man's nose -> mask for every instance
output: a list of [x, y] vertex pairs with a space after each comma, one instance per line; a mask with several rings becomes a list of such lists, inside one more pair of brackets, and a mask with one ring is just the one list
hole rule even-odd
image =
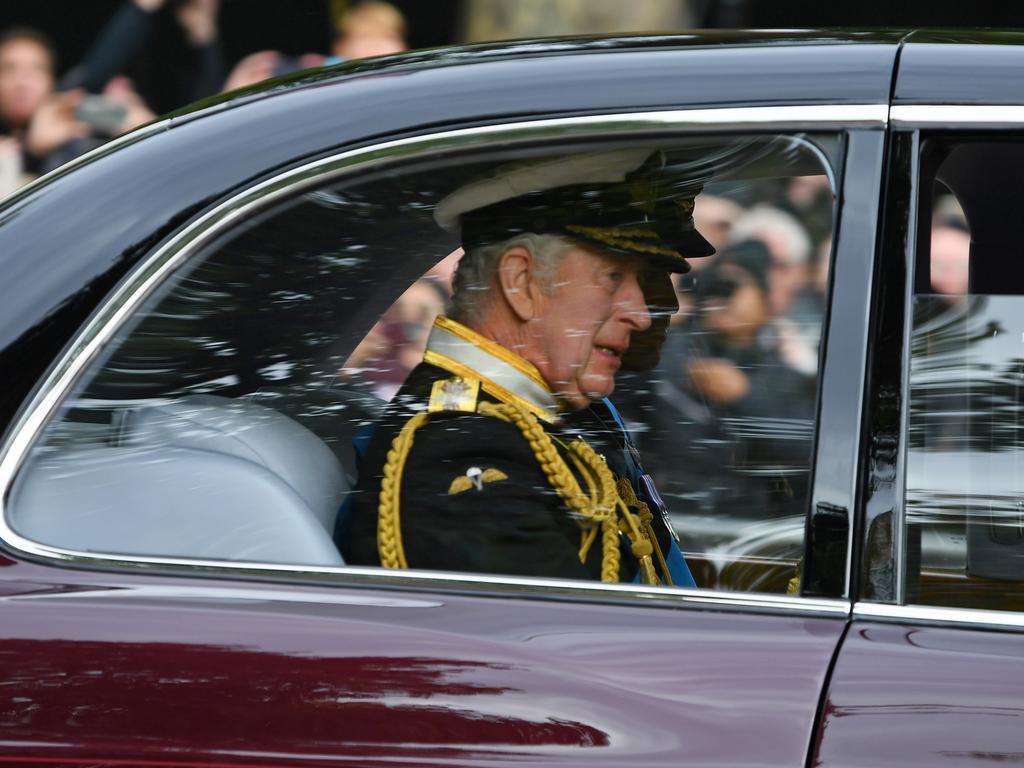
[[648, 329], [651, 325], [652, 320], [643, 291], [637, 278], [633, 275], [623, 287], [621, 299], [618, 303], [618, 310], [624, 320], [636, 330], [641, 331]]

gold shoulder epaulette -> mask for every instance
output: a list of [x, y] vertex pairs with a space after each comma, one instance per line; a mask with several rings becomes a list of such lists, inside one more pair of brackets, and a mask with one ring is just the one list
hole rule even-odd
[[480, 380], [456, 376], [451, 378], [435, 381], [432, 387], [428, 405], [428, 413], [433, 413], [447, 411], [476, 412], [480, 388]]

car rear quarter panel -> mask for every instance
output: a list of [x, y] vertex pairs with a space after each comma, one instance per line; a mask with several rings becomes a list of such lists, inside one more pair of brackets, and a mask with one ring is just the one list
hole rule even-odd
[[855, 622], [844, 641], [828, 690], [813, 765], [825, 768], [891, 766], [978, 766], [1019, 764], [1024, 761], [1024, 636], [1020, 633], [865, 622]]

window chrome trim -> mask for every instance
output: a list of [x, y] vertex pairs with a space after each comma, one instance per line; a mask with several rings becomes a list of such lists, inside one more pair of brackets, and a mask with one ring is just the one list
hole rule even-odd
[[907, 533], [908, 525], [907, 485], [909, 469], [910, 422], [911, 408], [912, 343], [914, 320], [914, 307], [917, 260], [919, 249], [918, 234], [921, 193], [920, 161], [921, 138], [918, 134], [909, 138], [912, 148], [910, 163], [911, 199], [907, 214], [907, 228], [906, 241], [903, 257], [906, 279], [903, 292], [904, 313], [901, 344], [904, 351], [901, 362], [899, 449], [896, 453], [894, 494], [898, 502], [892, 511], [892, 537], [894, 576], [893, 593], [897, 604], [905, 604], [907, 595], [908, 539]]
[[[664, 608], [682, 608], [754, 614], [849, 619], [852, 605], [844, 600], [769, 594], [730, 592], [624, 583], [612, 584], [562, 579], [418, 570], [393, 570], [361, 566], [315, 566], [169, 559], [141, 557], [119, 560], [99, 556], [92, 558], [75, 558], [74, 566], [88, 565], [107, 571], [114, 569], [119, 573], [143, 573], [170, 577], [211, 575], [220, 579], [253, 580], [253, 588], [219, 585], [153, 587], [149, 585], [117, 585], [118, 597], [185, 594], [198, 597], [202, 593], [246, 599], [271, 599], [294, 602], [351, 603], [361, 598], [314, 595], [300, 591], [294, 598], [289, 591], [273, 589], [283, 585], [308, 589], [331, 587], [374, 590], [400, 590], [407, 593], [427, 592], [435, 603], [439, 594], [452, 593], [512, 599], [535, 599], [637, 605]], [[82, 589], [70, 591], [30, 592], [17, 600], [72, 598], [84, 594]], [[86, 594], [106, 593], [110, 589], [103, 585], [84, 590]], [[392, 602], [424, 602], [427, 598], [394, 598]], [[362, 603], [382, 602], [375, 598], [363, 598]]]
[[[554, 143], [676, 134], [686, 131], [833, 130], [848, 128], [885, 128], [888, 116], [887, 104], [753, 107], [645, 112], [522, 121], [424, 134], [351, 149], [284, 171], [239, 193], [206, 211], [137, 264], [97, 310], [58, 360], [27, 407], [20, 414], [0, 451], [0, 539], [14, 550], [42, 559], [86, 566], [144, 568], [163, 567], [211, 570], [227, 576], [235, 572], [330, 574], [382, 584], [395, 577], [401, 584], [440, 583], [468, 585], [480, 582], [480, 577], [393, 572], [349, 567], [314, 568], [273, 564], [125, 556], [69, 550], [36, 542], [19, 535], [8, 525], [6, 505], [15, 477], [49, 419], [102, 348], [154, 290], [198, 250], [234, 225], [276, 202], [348, 174], [432, 153], [435, 157], [498, 145], [505, 147], [547, 141]], [[628, 585], [585, 585], [547, 580], [486, 578], [485, 584], [525, 588], [577, 594], [648, 595], [644, 589]], [[699, 604], [812, 606], [826, 602], [792, 598], [785, 600], [736, 596], [710, 598], [699, 591], [685, 592], [685, 601]], [[667, 594], [663, 588], [655, 588], [655, 593]], [[848, 604], [840, 601], [844, 614]]]
[[984, 127], [996, 128], [1024, 127], [1024, 106], [1014, 105], [894, 105], [890, 111], [890, 121], [894, 128], [935, 127], [952, 128], [965, 127], [975, 128]]
[[1001, 611], [914, 605], [899, 605], [858, 602], [853, 607], [852, 616], [853, 620], [873, 620], [904, 623], [938, 625], [971, 626], [981, 628], [1016, 629], [1024, 629], [1024, 614], [1007, 611]]

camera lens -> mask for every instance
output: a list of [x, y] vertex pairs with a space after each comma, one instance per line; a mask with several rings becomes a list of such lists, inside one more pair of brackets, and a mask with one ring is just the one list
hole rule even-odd
[[736, 278], [723, 275], [709, 275], [703, 280], [698, 280], [697, 285], [698, 292], [702, 297], [709, 298], [726, 298], [732, 296], [741, 284]]

